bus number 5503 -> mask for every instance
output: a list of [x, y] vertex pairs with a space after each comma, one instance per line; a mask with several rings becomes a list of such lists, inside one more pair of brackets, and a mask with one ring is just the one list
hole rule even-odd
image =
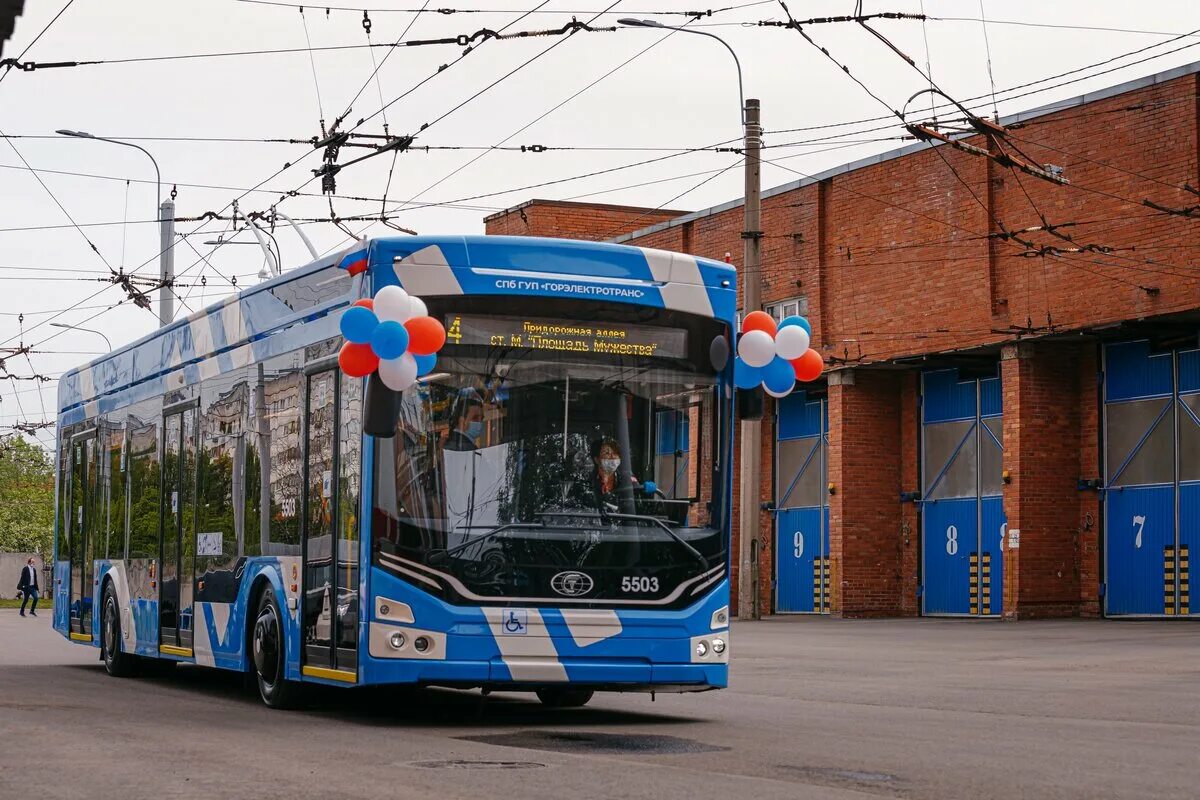
[[657, 577], [623, 576], [621, 584], [621, 591], [628, 593], [635, 593], [656, 592], [659, 588], [659, 582]]

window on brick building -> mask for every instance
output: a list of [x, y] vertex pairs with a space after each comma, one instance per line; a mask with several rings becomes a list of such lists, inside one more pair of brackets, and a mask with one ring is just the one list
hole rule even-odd
[[776, 323], [789, 316], [799, 315], [803, 316], [808, 314], [808, 300], [806, 296], [800, 296], [773, 303], [767, 304], [765, 307], [766, 312], [772, 316]]

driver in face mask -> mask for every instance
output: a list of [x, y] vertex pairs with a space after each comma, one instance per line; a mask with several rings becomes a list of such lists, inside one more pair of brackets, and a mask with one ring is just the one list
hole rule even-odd
[[617, 487], [618, 470], [622, 461], [622, 455], [619, 445], [611, 439], [602, 439], [593, 443], [591, 449], [591, 455], [595, 465], [596, 484], [598, 493], [602, 501], [611, 502], [611, 496]]
[[478, 441], [484, 430], [484, 418], [482, 401], [476, 392], [469, 390], [459, 395], [455, 400], [452, 416], [452, 428], [445, 449], [456, 451], [466, 451], [478, 449]]

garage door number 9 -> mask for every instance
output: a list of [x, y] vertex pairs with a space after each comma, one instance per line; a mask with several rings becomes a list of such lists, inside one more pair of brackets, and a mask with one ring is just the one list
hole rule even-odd
[[794, 557], [798, 559], [802, 556], [804, 548], [804, 537], [802, 531], [795, 531], [793, 538]]

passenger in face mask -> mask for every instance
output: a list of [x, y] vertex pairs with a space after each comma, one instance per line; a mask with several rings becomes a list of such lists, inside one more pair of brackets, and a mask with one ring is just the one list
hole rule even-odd
[[479, 439], [484, 429], [482, 401], [474, 390], [465, 390], [455, 398], [452, 413], [452, 429], [445, 448], [454, 451], [468, 451], [477, 449]]

